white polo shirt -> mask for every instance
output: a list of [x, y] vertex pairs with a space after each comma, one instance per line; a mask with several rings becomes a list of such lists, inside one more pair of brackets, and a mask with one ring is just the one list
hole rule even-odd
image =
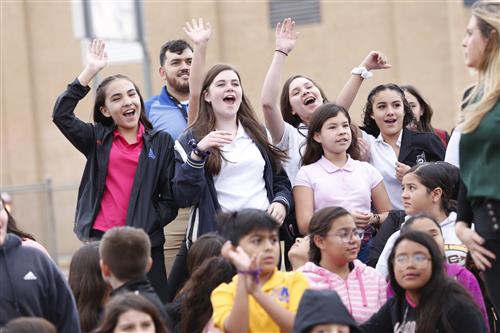
[[222, 160], [221, 170], [219, 174], [213, 177], [215, 187], [217, 194], [217, 198], [223, 212], [236, 211], [246, 208], [254, 208], [264, 210], [268, 208], [269, 202], [264, 177], [264, 173], [265, 161], [256, 145], [248, 135], [241, 124], [238, 124], [238, 129], [235, 137], [231, 143], [224, 146], [221, 150], [224, 157]]
[[[404, 209], [401, 196], [402, 194], [402, 186], [400, 182], [396, 177], [396, 163], [398, 159], [395, 152], [391, 146], [384, 141], [381, 133], [377, 138], [362, 131], [364, 140], [369, 144], [369, 163], [373, 165], [381, 174], [383, 177], [385, 186], [392, 205], [393, 209], [403, 210]], [[395, 145], [401, 148], [402, 131], [402, 129]]]
[[297, 173], [300, 168], [302, 164], [302, 156], [305, 151], [306, 141], [308, 133], [308, 129], [306, 125], [302, 123], [296, 128], [284, 121], [284, 132], [280, 142], [276, 144], [276, 147], [286, 152], [289, 158], [286, 162], [283, 163], [283, 167], [285, 170], [290, 180], [293, 181], [296, 177]]

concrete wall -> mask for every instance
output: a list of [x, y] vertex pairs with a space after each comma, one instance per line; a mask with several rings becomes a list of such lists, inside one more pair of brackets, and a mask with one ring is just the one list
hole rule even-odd
[[[362, 105], [370, 89], [378, 84], [390, 82], [415, 84], [435, 108], [434, 125], [448, 130], [452, 129], [462, 90], [475, 80], [463, 66], [461, 44], [470, 11], [459, 2], [327, 2], [321, 3], [321, 23], [298, 26], [300, 37], [296, 48], [287, 61], [284, 79], [292, 74], [304, 74], [313, 78], [323, 87], [330, 99], [334, 99], [349, 76], [350, 70], [359, 63], [370, 50], [380, 50], [386, 53], [393, 69], [376, 73], [372, 80], [365, 82], [351, 110], [354, 121], [360, 121]], [[76, 185], [54, 193], [57, 249], [61, 255], [70, 255], [79, 245], [72, 228], [76, 197], [76, 186], [79, 182], [85, 161], [83, 156], [64, 138], [51, 121], [52, 107], [57, 96], [82, 68], [80, 43], [73, 35], [71, 7], [69, 2], [18, 1], [1, 3], [1, 146], [0, 187], [43, 182], [46, 177], [52, 177], [55, 186]], [[236, 65], [240, 72], [246, 92], [260, 115], [259, 101], [260, 89], [274, 50], [274, 29], [269, 26], [267, 1], [192, 1], [172, 2], [144, 2], [145, 27], [152, 67], [153, 91], [158, 92], [162, 84], [158, 74], [158, 54], [160, 45], [170, 39], [185, 37], [181, 29], [185, 21], [193, 17], [204, 17], [212, 23], [213, 34], [208, 51], [208, 65], [220, 62]], [[46, 197], [41, 193], [15, 193], [14, 198], [15, 215], [23, 228], [34, 233], [41, 242], [48, 246], [50, 237], [47, 222]], [[110, 65], [102, 75], [120, 72], [134, 78], [139, 87], [144, 85], [141, 63]], [[91, 118], [92, 92], [77, 108], [77, 115], [88, 122]]]

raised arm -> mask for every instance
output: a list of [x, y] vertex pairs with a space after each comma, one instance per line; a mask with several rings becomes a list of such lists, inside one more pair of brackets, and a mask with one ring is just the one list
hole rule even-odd
[[284, 131], [284, 120], [278, 105], [279, 93], [281, 77], [286, 57], [294, 49], [297, 39], [299, 33], [294, 30], [295, 22], [288, 18], [277, 24], [276, 29], [276, 47], [272, 61], [265, 78], [262, 89], [261, 98], [262, 107], [266, 126], [270, 133], [274, 144], [277, 144], [282, 138]]
[[87, 53], [87, 64], [76, 80], [69, 84], [67, 89], [59, 96], [55, 104], [53, 114], [53, 121], [67, 139], [81, 152], [86, 156], [91, 150], [91, 148], [95, 143], [94, 125], [86, 123], [76, 117], [74, 111], [79, 101], [84, 98], [90, 89], [88, 85], [101, 69], [105, 67], [107, 63], [107, 55], [105, 51], [105, 45], [103, 41], [95, 39], [90, 44]]
[[198, 20], [192, 19], [191, 23], [186, 22], [183, 29], [194, 45], [193, 57], [190, 72], [189, 81], [190, 93], [188, 113], [188, 126], [192, 125], [198, 115], [199, 107], [199, 100], [201, 92], [205, 68], [206, 49], [211, 33], [211, 26], [209, 22], [204, 24], [203, 19], [199, 18]]
[[[349, 110], [355, 98], [364, 79], [361, 75], [352, 74], [346, 83], [338, 96], [335, 101], [335, 103], [343, 107], [347, 110]], [[371, 51], [361, 63], [358, 67], [364, 67], [368, 71], [380, 69], [384, 69], [391, 68], [391, 65], [387, 63], [387, 60], [384, 54], [378, 51]]]
[[87, 53], [87, 63], [84, 69], [78, 77], [78, 80], [82, 86], [87, 86], [96, 75], [101, 70], [107, 65], [108, 61], [108, 57], [105, 51], [105, 44], [102, 40], [94, 39], [90, 44]]

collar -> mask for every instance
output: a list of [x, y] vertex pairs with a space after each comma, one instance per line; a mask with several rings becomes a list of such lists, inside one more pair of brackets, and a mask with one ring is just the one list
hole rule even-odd
[[149, 281], [147, 280], [146, 276], [141, 276], [141, 277], [125, 282], [124, 284], [117, 288], [113, 290], [110, 294], [110, 296], [113, 296], [119, 294], [123, 292], [132, 291], [143, 291], [147, 289], [149, 289], [150, 285]]
[[[142, 137], [145, 131], [144, 125], [140, 122], [139, 121], [139, 125], [136, 138], [138, 143], [139, 142], [142, 141]], [[119, 137], [126, 141], [125, 139], [120, 132], [117, 127], [116, 127], [113, 132], [113, 137], [115, 140], [118, 136]]]
[[[400, 133], [396, 142], [396, 145], [399, 147], [401, 147], [401, 143], [402, 139], [403, 129], [400, 132]], [[374, 140], [376, 141], [379, 142], [385, 142], [381, 133], [380, 133], [378, 137]]]
[[354, 172], [354, 162], [351, 157], [347, 153], [347, 160], [346, 164], [342, 167], [340, 168], [334, 164], [330, 161], [323, 155], [318, 162], [321, 167], [328, 173], [333, 173], [338, 171], [343, 170], [350, 172]]

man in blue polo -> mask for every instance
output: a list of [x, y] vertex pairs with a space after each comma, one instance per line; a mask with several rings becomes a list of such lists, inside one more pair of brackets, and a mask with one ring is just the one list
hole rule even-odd
[[[152, 97], [145, 102], [146, 113], [154, 128], [168, 132], [175, 141], [187, 126], [187, 117], [189, 94], [189, 77], [193, 51], [192, 47], [185, 40], [172, 40], [167, 42], [161, 47], [160, 54], [160, 61], [159, 74], [165, 83], [159, 95]], [[189, 215], [189, 209], [179, 209], [177, 218], [164, 228], [165, 240], [164, 251], [167, 274], [170, 274], [176, 256], [184, 239]], [[176, 276], [169, 275], [169, 283], [172, 279], [172, 286], [178, 285]], [[175, 295], [175, 291], [179, 288], [173, 288], [171, 293], [169, 289], [168, 298], [171, 301]]]
[[187, 126], [187, 114], [189, 95], [189, 77], [193, 51], [192, 47], [185, 40], [170, 40], [161, 47], [160, 54], [160, 62], [159, 73], [162, 79], [165, 83], [159, 95], [152, 97], [145, 102], [146, 113], [154, 128], [168, 132], [175, 141]]

